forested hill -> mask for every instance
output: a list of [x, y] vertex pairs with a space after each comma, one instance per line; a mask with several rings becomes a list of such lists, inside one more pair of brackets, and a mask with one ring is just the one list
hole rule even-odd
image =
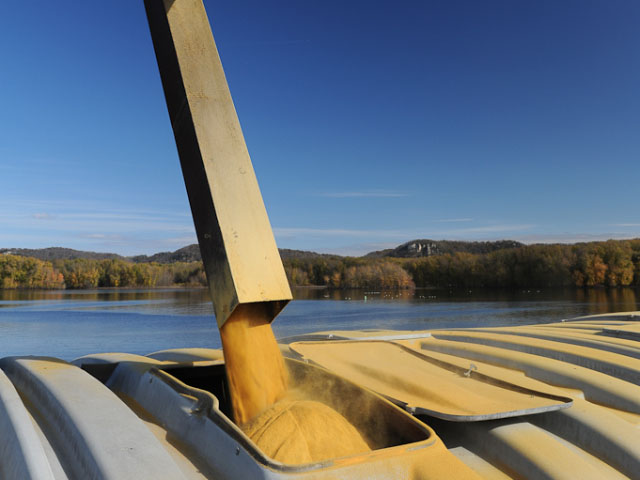
[[48, 248], [36, 249], [14, 248], [0, 248], [0, 255], [12, 255], [35, 258], [45, 261], [79, 259], [102, 260], [112, 260], [110, 259], [126, 260], [126, 257], [112, 253], [105, 253], [82, 251], [67, 248], [57, 247], [50, 247]]
[[[640, 239], [572, 244], [547, 244], [523, 245], [516, 242], [454, 242], [412, 241], [393, 250], [363, 257], [345, 257], [292, 250], [281, 250], [284, 267], [292, 286], [323, 286], [331, 288], [353, 288], [390, 289], [415, 287], [449, 288], [489, 288], [596, 287], [640, 286]], [[61, 288], [140, 287], [187, 285], [207, 285], [197, 244], [176, 251], [128, 258], [115, 255], [56, 248], [35, 250], [19, 249], [0, 249], [0, 288]]]
[[130, 258], [132, 262], [139, 263], [156, 262], [166, 264], [166, 263], [187, 262], [201, 262], [201, 256], [198, 244], [191, 244], [191, 245], [184, 247], [173, 252], [161, 252], [150, 256], [144, 255], [135, 256]]
[[[201, 256], [198, 244], [193, 244], [182, 248], [173, 252], [163, 252], [148, 256], [145, 255], [130, 257], [130, 260], [136, 263], [154, 262], [161, 263], [190, 262], [201, 262]], [[339, 256], [306, 251], [286, 249], [279, 249], [282, 260], [296, 259], [305, 258], [303, 259], [339, 258]]]
[[143, 255], [127, 257], [112, 253], [105, 253], [75, 250], [67, 248], [53, 247], [38, 249], [12, 248], [0, 248], [0, 255], [11, 255], [34, 258], [45, 261], [68, 260], [82, 259], [89, 260], [120, 260], [138, 263], [149, 263], [153, 262], [165, 264], [180, 262], [199, 262], [201, 259], [199, 248], [197, 244], [193, 244], [171, 252], [162, 252], [149, 256]]
[[[34, 258], [45, 261], [82, 259], [95, 260], [110, 260], [114, 259], [139, 263], [153, 263], [168, 264], [182, 262], [201, 262], [201, 256], [198, 244], [192, 244], [172, 252], [160, 252], [150, 256], [142, 255], [127, 257], [111, 253], [103, 253], [84, 251], [58, 247], [54, 247], [39, 249], [7, 248], [0, 248], [0, 254]], [[336, 255], [323, 254], [307, 251], [284, 249], [279, 249], [282, 260], [297, 259], [323, 259], [341, 258]]]
[[280, 255], [283, 261], [287, 260], [304, 259], [337, 259], [342, 257], [338, 255], [316, 253], [316, 252], [298, 250], [286, 249], [279, 249]]
[[487, 254], [498, 250], [518, 248], [525, 246], [522, 243], [511, 240], [489, 241], [484, 242], [476, 241], [472, 242], [466, 241], [454, 241], [442, 240], [438, 241], [427, 239], [419, 239], [407, 242], [395, 248], [372, 252], [366, 255], [366, 257], [373, 258], [394, 257], [392, 258], [417, 258], [437, 255], [461, 253], [482, 254]]

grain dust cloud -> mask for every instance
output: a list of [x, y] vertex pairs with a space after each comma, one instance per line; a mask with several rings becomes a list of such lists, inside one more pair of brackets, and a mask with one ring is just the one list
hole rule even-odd
[[270, 324], [271, 319], [261, 304], [246, 304], [238, 307], [220, 330], [235, 421], [266, 455], [274, 460], [287, 464], [302, 464], [362, 453], [371, 449], [358, 431], [343, 416], [327, 405], [313, 399], [313, 395], [303, 394], [289, 386], [289, 376]]

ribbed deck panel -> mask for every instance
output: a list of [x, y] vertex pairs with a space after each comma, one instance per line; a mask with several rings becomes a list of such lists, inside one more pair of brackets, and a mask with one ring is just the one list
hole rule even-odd
[[640, 385], [640, 360], [624, 355], [620, 355], [595, 346], [589, 347], [580, 346], [569, 342], [554, 341], [503, 333], [496, 333], [489, 331], [439, 331], [432, 334], [437, 339], [448, 340], [490, 346], [512, 351], [527, 353], [583, 367], [624, 380], [636, 385]]
[[[10, 357], [0, 360], [0, 366], [20, 394], [25, 405], [43, 432], [69, 478], [90, 479], [136, 480], [141, 479], [184, 479], [182, 475], [161, 445], [136, 415], [100, 382], [79, 368], [57, 359], [38, 357]], [[43, 448], [34, 431], [30, 436], [30, 444], [23, 449], [27, 452]], [[17, 412], [12, 415], [13, 420], [24, 422], [25, 413]], [[5, 478], [30, 478], [26, 476], [10, 476]]]
[[[462, 364], [473, 361], [479, 372], [505, 372], [502, 377], [517, 381], [519, 370], [527, 376], [528, 387], [547, 384], [574, 398], [574, 405], [569, 409], [525, 417], [521, 420], [458, 425], [439, 423], [435, 430], [446, 440], [453, 441], [461, 450], [473, 453], [466, 456], [471, 465], [478, 462], [474, 455], [498, 468], [504, 473], [515, 478], [558, 479], [619, 478], [640, 478], [640, 341], [634, 340], [639, 316], [624, 315], [593, 317], [547, 325], [432, 331], [432, 337], [413, 343], [412, 348], [440, 359], [454, 359]], [[612, 329], [627, 335], [614, 335]]]
[[538, 327], [517, 327], [503, 328], [481, 329], [484, 331], [498, 334], [513, 335], [567, 344], [585, 347], [621, 355], [625, 355], [636, 359], [640, 359], [640, 342], [627, 339], [604, 335], [600, 332], [589, 331], [588, 333], [577, 329], [565, 328], [561, 329], [542, 326]]
[[[458, 336], [458, 340], [444, 340], [436, 338], [429, 340], [422, 341], [421, 346], [426, 352], [431, 351], [446, 353], [451, 355], [522, 371], [530, 377], [555, 386], [581, 390], [587, 400], [614, 408], [640, 414], [640, 387], [636, 384], [619, 378], [568, 362], [549, 358], [542, 356], [510, 349], [464, 341]], [[440, 335], [440, 331], [433, 334]]]
[[[567, 408], [487, 421], [454, 421], [446, 417], [420, 416], [435, 432], [439, 446], [411, 468], [391, 469], [397, 478], [431, 479], [450, 478], [454, 469], [458, 478], [483, 478], [493, 480], [525, 479], [538, 480], [640, 479], [640, 315], [635, 313], [588, 317], [553, 324], [510, 327], [404, 332], [328, 332], [295, 337], [298, 343], [312, 340], [330, 342], [349, 337], [354, 342], [378, 341], [395, 343], [420, 361], [405, 363], [392, 372], [422, 383], [413, 392], [412, 402], [419, 404], [418, 394], [438, 385], [420, 366], [421, 361], [453, 366], [451, 383], [476, 374], [525, 389], [565, 398]], [[331, 470], [274, 471], [258, 467], [241, 432], [219, 416], [215, 422], [207, 421], [191, 389], [169, 380], [172, 369], [215, 368], [223, 375], [221, 350], [182, 349], [156, 352], [148, 357], [126, 354], [97, 354], [79, 358], [72, 364], [51, 358], [19, 357], [0, 359], [0, 477], [11, 479], [166, 479], [241, 478], [246, 473], [263, 478], [331, 478]], [[370, 457], [377, 462], [343, 470], [349, 478], [389, 478], [383, 452]], [[286, 356], [304, 358], [286, 343], [282, 349]], [[402, 389], [395, 385], [394, 397], [402, 403]], [[418, 376], [407, 373], [407, 365], [422, 370]], [[166, 369], [166, 375], [153, 374], [155, 368]], [[393, 383], [394, 374], [378, 380]], [[421, 455], [408, 447], [405, 455]], [[447, 385], [447, 374], [438, 379]], [[438, 393], [455, 390], [442, 387]]]

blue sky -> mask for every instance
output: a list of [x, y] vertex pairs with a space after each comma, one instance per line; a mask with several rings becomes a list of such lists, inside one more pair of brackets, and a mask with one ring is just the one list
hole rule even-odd
[[[417, 238], [483, 240], [510, 238], [528, 243], [640, 237], [638, 190], [640, 171], [640, 3], [630, 0], [513, 2], [505, 1], [204, 1], [279, 247], [357, 255]], [[56, 2], [11, 2], [0, 18], [0, 101], [0, 247], [65, 247], [130, 255], [178, 249], [196, 240], [143, 7], [142, 1], [116, 0], [105, 2], [60, 0]]]

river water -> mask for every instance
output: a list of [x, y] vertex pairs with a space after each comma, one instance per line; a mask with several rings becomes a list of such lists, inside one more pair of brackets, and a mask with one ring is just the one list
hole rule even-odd
[[[193, 347], [220, 348], [220, 339], [208, 294], [205, 289], [151, 289], [117, 290], [102, 289], [98, 290], [30, 291], [0, 290], [0, 357], [14, 355], [47, 355], [69, 360], [90, 353], [115, 351], [142, 354], [168, 348]], [[316, 331], [348, 329], [386, 329], [407, 330], [545, 323], [590, 314], [640, 310], [640, 291], [628, 288], [613, 290], [534, 290], [511, 292], [489, 292], [473, 291], [457, 292], [421, 290], [396, 292], [332, 291], [321, 289], [298, 289], [294, 291], [295, 299], [274, 322], [273, 327], [278, 338]]]

